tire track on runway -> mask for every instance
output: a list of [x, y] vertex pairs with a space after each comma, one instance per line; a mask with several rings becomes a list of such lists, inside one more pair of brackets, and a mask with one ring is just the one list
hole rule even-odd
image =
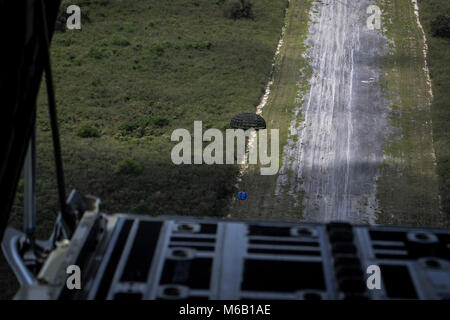
[[[342, 0], [315, 2], [310, 14], [309, 36], [305, 43], [310, 47], [306, 53], [314, 74], [309, 80], [309, 92], [303, 97], [301, 110], [304, 121], [299, 124], [294, 121], [290, 129], [291, 133], [278, 182], [277, 191], [287, 187], [292, 196], [304, 191], [303, 204], [303, 216], [305, 220], [324, 222], [332, 220], [340, 220], [363, 223], [374, 223], [376, 203], [375, 196], [378, 167], [383, 159], [382, 143], [389, 130], [387, 118], [389, 114], [388, 101], [378, 83], [379, 75], [378, 60], [386, 54], [385, 38], [376, 30], [369, 30], [366, 26], [366, 8], [374, 2], [368, 0], [356, 1]], [[294, 136], [299, 137], [294, 144]]]

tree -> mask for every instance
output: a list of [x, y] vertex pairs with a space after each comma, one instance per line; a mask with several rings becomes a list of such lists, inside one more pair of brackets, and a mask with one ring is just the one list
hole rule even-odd
[[252, 19], [254, 18], [253, 9], [253, 5], [250, 1], [246, 0], [234, 0], [230, 2], [226, 5], [225, 12], [225, 16], [232, 19], [237, 20], [235, 19], [248, 18]]
[[431, 28], [431, 32], [434, 37], [439, 37], [450, 38], [450, 17], [448, 16], [443, 15], [439, 15], [431, 22], [430, 26]]

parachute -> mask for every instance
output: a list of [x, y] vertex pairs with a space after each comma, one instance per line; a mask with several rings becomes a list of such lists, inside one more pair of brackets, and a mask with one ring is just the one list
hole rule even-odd
[[252, 128], [256, 130], [263, 129], [267, 128], [266, 127], [266, 122], [261, 116], [254, 113], [242, 113], [233, 117], [230, 123], [230, 126], [234, 129], [241, 129], [246, 130]]

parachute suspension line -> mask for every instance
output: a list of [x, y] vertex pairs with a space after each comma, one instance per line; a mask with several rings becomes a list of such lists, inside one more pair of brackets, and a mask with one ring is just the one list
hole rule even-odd
[[65, 184], [61, 150], [58, 127], [55, 98], [51, 68], [50, 59], [50, 54], [49, 49], [50, 45], [46, 13], [43, 0], [41, 0], [40, 3], [42, 15], [42, 35], [44, 42], [44, 57], [46, 85], [48, 100], [50, 120], [51, 126], [54, 151], [54, 155], [56, 168], [57, 184], [60, 206], [62, 222], [70, 238], [75, 228], [75, 219], [73, 215], [71, 215], [66, 204], [66, 199]]

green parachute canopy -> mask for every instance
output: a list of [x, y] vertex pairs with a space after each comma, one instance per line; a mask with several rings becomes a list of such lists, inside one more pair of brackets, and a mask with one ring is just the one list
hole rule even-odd
[[242, 113], [233, 117], [230, 123], [230, 126], [234, 129], [241, 129], [246, 130], [252, 128], [256, 130], [263, 129], [267, 128], [266, 127], [266, 122], [261, 116], [254, 113]]

